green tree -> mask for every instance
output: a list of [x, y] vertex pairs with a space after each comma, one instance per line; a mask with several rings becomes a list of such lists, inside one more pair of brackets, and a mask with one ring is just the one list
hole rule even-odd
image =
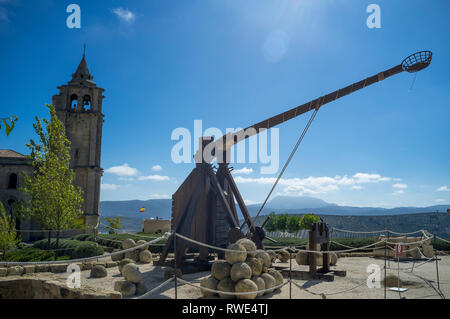
[[298, 220], [302, 219], [296, 215], [289, 215], [287, 219], [287, 221], [286, 228], [289, 233], [295, 233], [299, 231], [300, 229], [300, 221]]
[[109, 229], [109, 234], [116, 234], [116, 231], [120, 229], [122, 227], [121, 224], [121, 223], [123, 219], [122, 217], [102, 217], [109, 225], [105, 226]]
[[312, 228], [312, 223], [315, 223], [319, 221], [319, 217], [313, 214], [305, 214], [299, 221], [299, 223], [300, 229], [311, 230]]
[[276, 221], [277, 230], [282, 231], [286, 231], [287, 227], [288, 215], [286, 214], [281, 214], [283, 215], [278, 215]]
[[14, 115], [10, 116], [12, 117], [6, 118], [0, 118], [0, 130], [2, 127], [2, 122], [5, 127], [5, 131], [7, 136], [9, 136], [9, 135], [14, 128], [15, 124], [15, 123], [18, 119], [18, 117]]
[[5, 211], [3, 204], [0, 201], [0, 250], [3, 251], [3, 258], [6, 253], [6, 251], [17, 246], [21, 241], [20, 236], [18, 236], [15, 227], [15, 222], [12, 216], [8, 216]]
[[[36, 123], [32, 125], [40, 140], [40, 145], [31, 140], [26, 145], [31, 151], [30, 159], [34, 169], [32, 175], [24, 175], [24, 187], [20, 190], [27, 194], [27, 199], [21, 207], [24, 212], [45, 229], [50, 230], [48, 236], [48, 243], [50, 244], [51, 231], [56, 231], [56, 249], [59, 244], [60, 230], [79, 228], [82, 214], [81, 208], [83, 203], [82, 192], [80, 188], [74, 186], [74, 172], [69, 168], [70, 158], [70, 142], [65, 135], [65, 129], [63, 123], [58, 119], [54, 107], [47, 104], [50, 115], [50, 120], [36, 118]], [[46, 125], [44, 130], [43, 123]]]
[[268, 232], [272, 232], [277, 230], [277, 226], [276, 221], [277, 223], [277, 217], [278, 217], [275, 212], [271, 212], [268, 217], [269, 219], [265, 225], [264, 227]]

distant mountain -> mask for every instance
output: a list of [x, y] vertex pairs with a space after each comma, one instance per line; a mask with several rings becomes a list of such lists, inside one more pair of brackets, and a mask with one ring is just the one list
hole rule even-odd
[[315, 198], [311, 197], [301, 196], [277, 196], [268, 202], [267, 205], [268, 208], [281, 209], [289, 209], [312, 208], [320, 208], [330, 206], [336, 206], [338, 205], [328, 203], [320, 199]]
[[[400, 207], [391, 209], [372, 207], [362, 207], [340, 206], [326, 202], [317, 198], [307, 197], [278, 196], [270, 201], [262, 212], [261, 218], [273, 211], [279, 214], [285, 213], [290, 214], [303, 214], [312, 213], [326, 217], [326, 221], [331, 222], [332, 226], [350, 229], [367, 229], [376, 230], [385, 225], [396, 225], [399, 232], [405, 229], [409, 231], [427, 227], [428, 220], [435, 225], [439, 225], [432, 216], [437, 212], [446, 212], [450, 205], [440, 205], [425, 207]], [[124, 217], [122, 230], [133, 231], [141, 231], [142, 219], [149, 219], [150, 217], [171, 220], [171, 199], [153, 199], [145, 201], [136, 200], [124, 201], [105, 201], [100, 203], [100, 211], [102, 216], [119, 216]], [[445, 233], [450, 235], [450, 228], [448, 221], [450, 214], [435, 215], [441, 216]], [[250, 215], [255, 216], [261, 204], [247, 205]], [[139, 213], [139, 209], [145, 205], [146, 213]]]
[[[119, 201], [102, 201], [100, 204], [100, 212], [102, 216], [123, 216], [129, 218], [142, 220], [143, 218], [148, 219], [151, 217], [162, 219], [171, 219], [171, 199], [153, 199], [151, 200], [143, 201], [139, 200]], [[146, 207], [146, 212], [143, 213], [139, 213], [139, 209], [142, 207]]]

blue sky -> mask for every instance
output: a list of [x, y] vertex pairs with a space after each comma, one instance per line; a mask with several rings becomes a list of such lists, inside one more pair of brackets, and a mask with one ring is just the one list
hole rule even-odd
[[[282, 0], [162, 1], [0, 0], [0, 63], [1, 117], [16, 114], [20, 119], [13, 134], [0, 140], [0, 148], [10, 148], [26, 154], [25, 142], [35, 137], [32, 126], [34, 116], [46, 116], [44, 104], [50, 103], [58, 85], [67, 84], [81, 59], [83, 44], [87, 41], [87, 61], [96, 83], [105, 89], [102, 164], [104, 171], [101, 200], [169, 198], [195, 165], [172, 163], [171, 150], [176, 142], [171, 140], [171, 131], [182, 126], [193, 131], [194, 120], [203, 120], [203, 128], [216, 127], [220, 129], [244, 127], [399, 64], [406, 56], [418, 50], [428, 49], [434, 52], [432, 65], [418, 74], [411, 91], [414, 75], [403, 73], [327, 105], [321, 109], [274, 194], [307, 195], [342, 205], [363, 206], [425, 206], [450, 203], [450, 110], [449, 106], [450, 6], [449, 1], [386, 1], [340, 0], [328, 1]], [[234, 164], [241, 192], [248, 203], [261, 202], [271, 187], [270, 182], [276, 175], [260, 175], [260, 164]], [[280, 126], [280, 168], [287, 158], [308, 118], [304, 115]], [[381, 9], [381, 29], [369, 29], [366, 25], [367, 5], [377, 3]], [[66, 8], [71, 2], [81, 6], [81, 29], [68, 29]]]

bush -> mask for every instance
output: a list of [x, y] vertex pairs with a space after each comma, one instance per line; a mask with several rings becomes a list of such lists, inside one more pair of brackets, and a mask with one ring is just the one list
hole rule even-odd
[[22, 249], [17, 249], [11, 250], [5, 253], [4, 258], [5, 261], [14, 262], [33, 262], [46, 261], [50, 261], [54, 260], [55, 256], [54, 251], [45, 251], [40, 249], [34, 248], [26, 248]]
[[73, 259], [90, 257], [102, 255], [104, 252], [103, 247], [94, 242], [85, 241], [87, 242], [82, 242], [76, 247], [71, 256]]
[[48, 239], [45, 239], [34, 242], [33, 247], [36, 248], [43, 249], [41, 250], [58, 249], [55, 254], [59, 256], [64, 255], [68, 256], [72, 255], [73, 251], [79, 246], [81, 242], [76, 240], [62, 239], [59, 240], [59, 244], [57, 249], [56, 246], [56, 239], [52, 238], [50, 242], [50, 248], [48, 248]]

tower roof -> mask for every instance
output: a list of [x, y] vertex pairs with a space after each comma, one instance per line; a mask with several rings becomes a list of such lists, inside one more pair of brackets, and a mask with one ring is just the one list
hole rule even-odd
[[85, 57], [85, 55], [83, 55], [83, 57], [76, 71], [72, 76], [72, 81], [88, 81], [92, 82], [93, 78], [93, 77], [90, 73]]

